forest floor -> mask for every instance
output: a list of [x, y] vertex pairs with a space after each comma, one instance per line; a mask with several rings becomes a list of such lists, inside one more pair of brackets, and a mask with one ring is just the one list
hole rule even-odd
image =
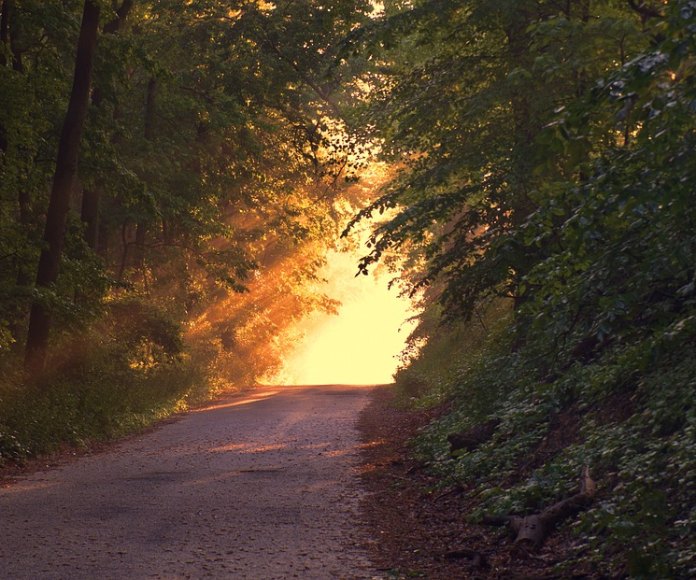
[[561, 573], [555, 565], [564, 560], [572, 546], [572, 535], [560, 531], [553, 535], [538, 553], [528, 556], [515, 551], [510, 538], [498, 529], [467, 523], [467, 517], [476, 501], [465, 498], [460, 490], [439, 489], [437, 480], [411, 457], [409, 442], [429, 422], [445, 409], [425, 411], [404, 409], [396, 405], [393, 387], [380, 387], [374, 390], [371, 402], [362, 413], [359, 426], [363, 439], [363, 480], [368, 493], [362, 508], [377, 540], [370, 547], [370, 555], [380, 571], [392, 578], [426, 578], [430, 580], [537, 578], [591, 578], [587, 570], [577, 568]]

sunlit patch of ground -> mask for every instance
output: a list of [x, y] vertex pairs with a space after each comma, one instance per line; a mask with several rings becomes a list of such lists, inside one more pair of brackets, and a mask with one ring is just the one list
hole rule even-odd
[[230, 401], [224, 401], [203, 407], [194, 412], [204, 412], [222, 409], [231, 407], [235, 407], [252, 404], [261, 401], [266, 398], [276, 395], [279, 391], [275, 390], [271, 391], [265, 390], [265, 391], [254, 393], [253, 395], [242, 398], [236, 398]]

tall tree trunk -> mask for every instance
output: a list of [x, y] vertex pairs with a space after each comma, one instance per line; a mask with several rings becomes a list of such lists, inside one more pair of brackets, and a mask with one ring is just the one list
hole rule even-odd
[[119, 270], [118, 272], [117, 279], [120, 282], [122, 282], [128, 262], [128, 252], [130, 245], [128, 239], [128, 222], [124, 222], [121, 227], [121, 243], [122, 247]]
[[[0, 48], [0, 66], [5, 67], [8, 62], [6, 55], [10, 53], [9, 20], [9, 16], [11, 8], [11, 0], [2, 0], [0, 16], [0, 43], [3, 45]], [[7, 131], [5, 127], [0, 124], [0, 155], [6, 153], [8, 146], [7, 135]]]
[[[98, 246], [99, 234], [100, 229], [99, 222], [101, 189], [98, 185], [84, 189], [83, 194], [81, 212], [81, 219], [86, 225], [85, 236], [85, 240], [87, 244], [91, 249], [96, 251]], [[116, 34], [120, 30], [126, 19], [133, 5], [133, 0], [124, 0], [116, 12], [116, 17], [103, 27], [103, 34]], [[96, 108], [100, 107], [103, 100], [103, 93], [97, 85], [92, 92], [92, 106]]]
[[10, 49], [9, 24], [9, 17], [11, 9], [11, 0], [2, 0], [2, 5], [0, 9], [0, 41], [3, 46], [3, 50], [0, 54], [0, 66], [6, 66], [8, 62], [7, 55]]
[[144, 136], [147, 141], [152, 141], [154, 137], [154, 130], [155, 114], [157, 91], [157, 80], [153, 76], [148, 82], [146, 98], [146, 103], [144, 123]]
[[98, 229], [96, 253], [107, 263], [109, 258], [110, 242], [112, 233], [106, 224], [102, 221], [100, 221]]
[[[25, 327], [27, 310], [23, 299], [16, 309], [10, 328], [10, 332], [15, 340], [15, 349], [18, 354], [21, 354], [21, 343], [19, 339]], [[18, 196], [18, 212], [17, 217], [19, 224], [26, 230], [30, 229], [31, 223], [30, 197], [25, 189], [20, 189]], [[21, 289], [28, 289], [32, 281], [30, 269], [21, 255], [15, 262], [16, 280], [16, 286], [23, 296], [28, 295]]]
[[[153, 142], [155, 130], [155, 117], [157, 90], [158, 87], [156, 78], [152, 77], [148, 83], [146, 97], [146, 102], [144, 122], [144, 137], [149, 142]], [[135, 242], [133, 254], [133, 266], [142, 273], [144, 287], [146, 288], [147, 284], [145, 268], [145, 245], [147, 234], [147, 224], [143, 219], [137, 222], [135, 237]]]
[[[68, 108], [61, 132], [56, 165], [44, 232], [45, 247], [41, 254], [37, 271], [36, 284], [38, 289], [47, 288], [57, 280], [64, 241], [66, 222], [72, 188], [77, 172], [79, 148], [89, 101], [89, 93], [98, 29], [100, 8], [96, 0], [85, 0], [76, 56], [74, 80]], [[25, 370], [31, 374], [39, 373], [44, 369], [51, 323], [51, 314], [48, 308], [39, 301], [35, 301], [31, 309], [25, 356]]]
[[[17, 36], [16, 31], [17, 25], [14, 12], [14, 5], [12, 0], [2, 0], [0, 11], [0, 41], [1, 45], [0, 58], [0, 66], [7, 67], [11, 62], [14, 72], [21, 74], [24, 70], [20, 52], [17, 47]], [[17, 194], [17, 220], [25, 231], [30, 227], [31, 221], [30, 204], [31, 200], [27, 190], [20, 188]], [[31, 272], [22, 256], [18, 256], [13, 264], [16, 272], [16, 286], [21, 289], [30, 286], [32, 279]], [[19, 338], [24, 329], [26, 311], [23, 304], [17, 306], [10, 323], [10, 332], [15, 339]], [[0, 154], [7, 152], [9, 145], [6, 127], [0, 125]], [[15, 343], [15, 347], [20, 353], [22, 348], [19, 339]]]
[[81, 208], [81, 219], [85, 224], [85, 240], [89, 248], [93, 250], [97, 249], [99, 233], [99, 209], [101, 193], [98, 187], [92, 188], [85, 188], [83, 192]]
[[[509, 198], [509, 206], [505, 208], [510, 210], [509, 223], [512, 227], [520, 227], [537, 208], [529, 193], [533, 190], [533, 160], [529, 153], [534, 151], [533, 144], [540, 127], [531, 96], [523, 87], [519, 88], [510, 97], [512, 123], [512, 138], [510, 187], [514, 193]], [[521, 3], [520, 8], [514, 13], [514, 18], [505, 29], [507, 38], [508, 60], [510, 68], [522, 67], [531, 72], [533, 65], [529, 49], [532, 37], [526, 28], [534, 21], [534, 13], [530, 4]], [[519, 285], [529, 266], [529, 251], [519, 252], [514, 262], [514, 271], [510, 274], [509, 291], [512, 295], [514, 312], [518, 312], [527, 297], [519, 293]], [[522, 345], [519, 341], [514, 344], [515, 350]]]
[[147, 232], [145, 223], [141, 221], [136, 225], [134, 253], [134, 264], [141, 274], [143, 281], [143, 289], [147, 294], [148, 288], [147, 277], [145, 265], [145, 248], [146, 236]]
[[[513, 168], [516, 186], [520, 189], [524, 196], [524, 201], [521, 214], [529, 213], [536, 208], [528, 204], [527, 194], [530, 188], [529, 179], [532, 173], [530, 165], [530, 160], [526, 154], [534, 141], [539, 129], [533, 106], [528, 94], [522, 90], [511, 96], [513, 131]], [[531, 20], [529, 16], [523, 13], [516, 15], [515, 21], [505, 30], [508, 42], [508, 56], [511, 66], [524, 68], [531, 70], [532, 65], [530, 61], [529, 46], [531, 42], [530, 36], [526, 29]], [[519, 216], [526, 219], [526, 214]]]
[[22, 73], [24, 72], [24, 65], [22, 59], [22, 52], [18, 45], [18, 36], [17, 32], [18, 26], [15, 13], [13, 0], [5, 0], [4, 7], [7, 20], [6, 27], [7, 40], [9, 43], [9, 48], [11, 55], [12, 67], [15, 72]]

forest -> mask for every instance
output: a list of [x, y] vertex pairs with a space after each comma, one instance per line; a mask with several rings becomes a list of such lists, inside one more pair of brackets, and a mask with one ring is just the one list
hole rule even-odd
[[[118, 437], [240, 385], [251, 384], [279, 366], [293, 343], [291, 324], [313, 310], [336, 310], [319, 274], [327, 252], [367, 223], [372, 231], [355, 272], [368, 275], [382, 262], [391, 268], [397, 289], [423, 307], [394, 381], [403, 405], [441, 410], [413, 444], [413, 452], [446, 489], [453, 489], [471, 505], [470, 520], [499, 525], [518, 534], [515, 543], [533, 551], [558, 527], [574, 536], [557, 574], [580, 567], [593, 577], [684, 578], [696, 576], [696, 204], [696, 3], [692, 0], [383, 0], [2, 0], [0, 24], [0, 463], [19, 462], [61, 447]], [[370, 182], [370, 167], [386, 168], [383, 183]], [[537, 532], [525, 531], [524, 518], [536, 517]]]

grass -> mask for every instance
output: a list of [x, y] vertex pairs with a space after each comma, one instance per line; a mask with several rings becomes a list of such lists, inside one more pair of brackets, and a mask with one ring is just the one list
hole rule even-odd
[[209, 399], [219, 392], [211, 378], [209, 361], [200, 355], [193, 357], [185, 351], [179, 338], [180, 328], [175, 324], [164, 325], [153, 314], [136, 333], [130, 325], [131, 334], [126, 341], [122, 334], [103, 324], [88, 331], [79, 338], [65, 339], [53, 350], [54, 354], [47, 366], [50, 370], [38, 380], [29, 383], [23, 380], [18, 361], [7, 357], [1, 361], [3, 379], [0, 383], [0, 465], [9, 462], [20, 463], [26, 459], [54, 451], [65, 445], [84, 447], [93, 442], [109, 440], [141, 430], [166, 417]]

